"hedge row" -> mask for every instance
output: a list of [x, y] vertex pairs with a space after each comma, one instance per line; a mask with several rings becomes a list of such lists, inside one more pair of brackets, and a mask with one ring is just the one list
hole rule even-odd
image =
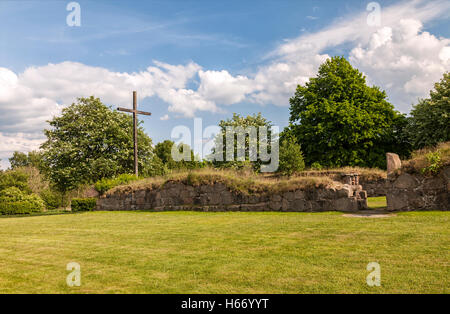
[[34, 194], [27, 194], [15, 187], [11, 187], [0, 191], [0, 214], [12, 215], [15, 214], [29, 214], [35, 212], [42, 212], [45, 208], [44, 202], [42, 200], [38, 195]]
[[92, 211], [95, 209], [96, 205], [96, 198], [73, 198], [71, 202], [71, 206], [72, 212], [88, 211]]

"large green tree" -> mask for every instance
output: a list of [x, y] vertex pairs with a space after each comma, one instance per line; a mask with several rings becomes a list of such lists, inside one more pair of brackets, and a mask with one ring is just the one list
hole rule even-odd
[[411, 111], [410, 124], [408, 128], [409, 135], [413, 144], [416, 149], [425, 147], [426, 146], [433, 146], [441, 142], [450, 141], [450, 72], [446, 72], [440, 81], [434, 85], [434, 90], [430, 91], [430, 98], [420, 100], [418, 104], [414, 106], [413, 110]]
[[[256, 151], [258, 154], [261, 143], [261, 134], [259, 134], [259, 127], [265, 127], [267, 130], [268, 140], [271, 141], [272, 137], [271, 129], [273, 125], [272, 122], [263, 117], [260, 113], [246, 116], [246, 117], [233, 113], [233, 117], [231, 119], [221, 120], [219, 124], [221, 131], [216, 137], [215, 144], [212, 157], [216, 158], [213, 162], [214, 166], [222, 168], [234, 168], [239, 169], [250, 163], [256, 172], [261, 168], [262, 161], [255, 156], [250, 156], [251, 153], [250, 146], [255, 144], [257, 149]], [[239, 147], [241, 149], [243, 149], [245, 155], [242, 161], [238, 160], [238, 135], [240, 130], [246, 131], [250, 127], [254, 127], [256, 131], [256, 138], [251, 138], [249, 134], [245, 134], [245, 147]], [[234, 146], [232, 150], [234, 156], [228, 156], [231, 158], [227, 158], [226, 154], [227, 148], [226, 133], [228, 127], [235, 131], [234, 137]], [[221, 154], [223, 160], [219, 160]], [[250, 161], [250, 160], [258, 159], [255, 161]], [[252, 140], [256, 141], [251, 143]]]
[[306, 164], [310, 165], [315, 162], [327, 167], [355, 166], [376, 167], [385, 167], [385, 153], [389, 151], [396, 152], [405, 150], [402, 142], [398, 140], [396, 133], [404, 121], [404, 117], [394, 109], [387, 99], [386, 93], [375, 86], [371, 87], [366, 85], [365, 76], [356, 69], [343, 57], [333, 57], [320, 66], [317, 77], [310, 78], [304, 86], [298, 86], [295, 95], [290, 100], [290, 131], [295, 135], [302, 147], [305, 158]]
[[[106, 106], [97, 98], [92, 97], [88, 98], [79, 98], [77, 102], [64, 109], [61, 116], [55, 117], [49, 123], [51, 128], [44, 131], [48, 140], [41, 147], [43, 151], [43, 161], [47, 174], [54, 185], [62, 192], [69, 191], [76, 188], [82, 184], [91, 183], [103, 178], [125, 173], [133, 173], [133, 124], [131, 115], [117, 112]], [[141, 174], [145, 175], [151, 162], [152, 156], [152, 141], [145, 133], [141, 125], [139, 125], [138, 133], [139, 166]]]

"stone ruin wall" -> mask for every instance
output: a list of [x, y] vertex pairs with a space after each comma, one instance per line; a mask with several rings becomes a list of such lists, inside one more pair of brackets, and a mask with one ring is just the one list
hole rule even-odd
[[[359, 184], [363, 187], [361, 188], [367, 192], [367, 197], [386, 196], [387, 193], [386, 178], [369, 179], [361, 175], [359, 177]], [[312, 172], [311, 176], [326, 176], [336, 181], [345, 184], [349, 182], [347, 178], [348, 174], [343, 172], [337, 171], [318, 171], [316, 172]]]
[[368, 179], [360, 178], [360, 183], [365, 191], [367, 192], [367, 196], [370, 197], [386, 196], [387, 194], [387, 190], [386, 179], [370, 180], [366, 180]]
[[415, 174], [396, 172], [396, 170], [401, 168], [401, 164], [400, 160], [396, 154], [388, 154], [388, 170], [388, 177], [386, 185], [387, 193], [387, 209], [391, 211], [433, 210], [450, 210], [450, 167], [444, 167], [437, 175], [431, 176], [425, 176], [421, 174]]
[[299, 190], [283, 192], [276, 194], [248, 194], [230, 190], [224, 183], [217, 183], [210, 185], [191, 186], [178, 182], [169, 181], [158, 189], [142, 189], [134, 191], [124, 192], [117, 190], [99, 198], [97, 202], [97, 210], [153, 210], [157, 211], [170, 210], [226, 211], [286, 211], [305, 212], [328, 211], [356, 211], [367, 208], [367, 193], [358, 185], [342, 184], [335, 188], [320, 188], [309, 190]]

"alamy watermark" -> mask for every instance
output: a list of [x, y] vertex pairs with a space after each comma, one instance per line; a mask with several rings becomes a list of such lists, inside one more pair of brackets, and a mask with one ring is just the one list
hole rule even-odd
[[66, 280], [66, 282], [69, 287], [72, 287], [77, 286], [77, 287], [81, 286], [81, 265], [75, 262], [71, 262], [66, 265], [66, 270], [68, 271], [72, 271], [67, 275]]
[[66, 9], [68, 11], [72, 11], [67, 15], [66, 20], [66, 22], [68, 26], [73, 27], [80, 27], [81, 25], [81, 7], [79, 3], [75, 2], [71, 2], [67, 4]]
[[193, 136], [190, 128], [183, 125], [177, 126], [172, 129], [171, 138], [176, 141], [172, 148], [171, 154], [174, 161], [191, 161], [191, 155], [189, 150], [184, 150], [180, 151], [179, 144], [186, 144], [191, 146], [196, 154], [195, 158], [197, 161], [201, 159], [209, 161], [261, 161], [261, 172], [274, 172], [278, 170], [279, 160], [279, 138], [278, 140], [279, 127], [254, 126], [242, 127], [226, 126], [224, 130], [218, 126], [212, 125], [203, 129], [201, 118], [195, 118]]
[[381, 7], [379, 3], [377, 2], [371, 2], [367, 4], [366, 10], [371, 12], [367, 15], [367, 17], [366, 21], [368, 26], [380, 26], [381, 24]]
[[366, 266], [367, 271], [371, 272], [367, 275], [366, 280], [367, 285], [371, 287], [376, 286], [381, 286], [381, 268], [378, 262], [371, 262]]

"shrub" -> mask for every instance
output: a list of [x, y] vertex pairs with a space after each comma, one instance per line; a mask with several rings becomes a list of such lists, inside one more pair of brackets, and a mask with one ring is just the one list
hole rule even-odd
[[297, 139], [293, 136], [289, 136], [281, 142], [280, 148], [279, 159], [279, 167], [278, 171], [286, 175], [291, 175], [295, 172], [304, 170], [305, 166], [303, 155], [301, 150], [301, 146], [297, 143]]
[[438, 173], [442, 168], [450, 166], [450, 142], [444, 142], [446, 143], [441, 143], [435, 147], [430, 147], [421, 149], [416, 151], [412, 153], [412, 158], [408, 160], [402, 162], [402, 167], [401, 171], [409, 173], [420, 173], [428, 175], [434, 175]]
[[323, 169], [322, 165], [318, 162], [313, 162], [311, 165], [311, 169], [316, 170], [321, 170]]
[[71, 202], [71, 208], [73, 212], [88, 211], [92, 211], [95, 209], [96, 205], [96, 198], [73, 198]]
[[45, 207], [43, 201], [38, 195], [34, 194], [27, 195], [16, 187], [11, 187], [0, 191], [0, 214], [29, 214], [35, 212], [39, 212], [43, 211]]
[[162, 162], [162, 161], [158, 156], [154, 155], [151, 161], [145, 165], [141, 172], [146, 177], [151, 177], [164, 175], [168, 173], [168, 166]]
[[28, 175], [22, 170], [10, 170], [4, 172], [0, 174], [0, 191], [11, 187], [15, 187], [24, 192], [28, 193], [32, 192], [28, 185]]
[[95, 184], [94, 186], [97, 191], [101, 194], [105, 193], [112, 188], [123, 184], [127, 184], [138, 179], [135, 175], [129, 174], [123, 174], [113, 178], [106, 178], [102, 179], [96, 183]]
[[61, 195], [58, 193], [50, 189], [45, 189], [39, 194], [42, 199], [44, 203], [46, 208], [52, 210], [52, 209], [56, 209], [63, 206], [62, 201]]
[[440, 153], [441, 152], [438, 151], [434, 152], [430, 152], [427, 154], [425, 156], [429, 164], [427, 167], [421, 169], [422, 173], [429, 173], [434, 174], [438, 173], [442, 165]]

